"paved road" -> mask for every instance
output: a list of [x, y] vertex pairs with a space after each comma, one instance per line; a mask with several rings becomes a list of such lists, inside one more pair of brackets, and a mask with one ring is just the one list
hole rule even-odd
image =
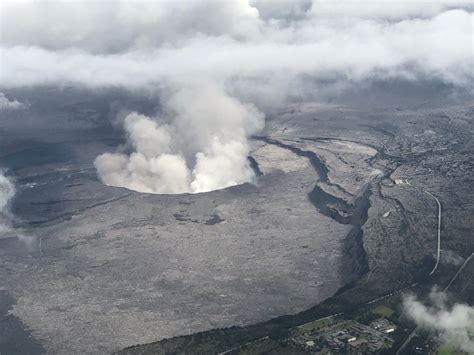
[[432, 275], [437, 269], [440, 261], [441, 241], [441, 222], [442, 208], [441, 203], [437, 197], [435, 196], [430, 192], [413, 185], [405, 179], [404, 183], [415, 188], [416, 189], [428, 195], [433, 198], [437, 202], [438, 208], [438, 217], [437, 238], [437, 252], [436, 263], [435, 265], [429, 274], [430, 275]]
[[[437, 202], [438, 208], [438, 217], [437, 240], [437, 251], [436, 264], [428, 275], [432, 275], [437, 269], [439, 264], [440, 259], [441, 243], [441, 223], [442, 207], [440, 202], [438, 198], [428, 191], [422, 189], [418, 187], [411, 185], [408, 180], [404, 180], [403, 183], [412, 187], [428, 195], [433, 198]], [[382, 300], [392, 297], [409, 289], [417, 285], [417, 282], [409, 286], [390, 293], [381, 297], [379, 297], [368, 302], [365, 304], [369, 305]], [[396, 354], [400, 354], [401, 352], [416, 334], [418, 328], [415, 328], [406, 340], [398, 350]], [[230, 352], [234, 351], [258, 341], [268, 338], [269, 337], [263, 337], [251, 342], [247, 343], [242, 346], [236, 347], [219, 354], [226, 354]], [[458, 273], [460, 273], [465, 264], [474, 256], [474, 252], [465, 262], [461, 268]], [[342, 313], [331, 315], [321, 319], [325, 319], [341, 315]], [[456, 274], [448, 286], [454, 281], [458, 274]], [[305, 325], [305, 324], [298, 326], [300, 327]]]
[[398, 294], [402, 293], [416, 286], [419, 283], [414, 283], [414, 284], [392, 292], [383, 296], [379, 297], [368, 302], [365, 304], [369, 305], [377, 302], [394, 296]]
[[[418, 190], [428, 195], [434, 199], [437, 203], [438, 207], [438, 215], [437, 238], [437, 253], [436, 262], [434, 266], [429, 275], [432, 275], [437, 269], [440, 261], [441, 241], [441, 224], [442, 208], [441, 203], [437, 197], [430, 192], [413, 185], [407, 180], [400, 179], [397, 184], [406, 185], [413, 187]], [[404, 349], [408, 345], [412, 339], [417, 333], [418, 327], [416, 327], [401, 346], [396, 353], [396, 355], [400, 354]], [[378, 300], [374, 300], [368, 303], [369, 304], [374, 302]]]
[[[452, 284], [461, 273], [465, 267], [474, 256], [473, 252], [465, 261], [458, 270], [457, 272], [450, 281], [448, 285], [445, 287], [444, 291], [448, 290]], [[396, 353], [396, 355], [401, 354], [401, 353], [404, 349], [417, 334], [419, 327], [416, 327], [401, 346]]]
[[437, 258], [436, 263], [429, 275], [432, 275], [436, 270], [439, 264], [440, 259], [441, 243], [441, 219], [442, 207], [440, 202], [438, 198], [436, 197], [431, 193], [427, 191], [421, 190], [422, 191], [430, 196], [435, 199], [438, 205], [438, 218], [437, 239]]
[[446, 291], [450, 288], [452, 284], [457, 278], [461, 273], [465, 267], [474, 256], [474, 253], [473, 253], [467, 258], [466, 259], [457, 272], [450, 281], [448, 285], [446, 286], [445, 291]]
[[248, 346], [252, 344], [269, 338], [269, 336], [264, 336], [266, 337], [259, 338], [253, 341], [248, 342], [240, 346], [235, 347], [231, 349], [227, 350], [223, 352], [218, 353], [218, 355], [224, 355], [238, 350]]
[[401, 354], [405, 347], [410, 343], [414, 336], [416, 336], [418, 328], [417, 326], [408, 337], [406, 340], [402, 345], [397, 351], [395, 354], [396, 355], [397, 355]]

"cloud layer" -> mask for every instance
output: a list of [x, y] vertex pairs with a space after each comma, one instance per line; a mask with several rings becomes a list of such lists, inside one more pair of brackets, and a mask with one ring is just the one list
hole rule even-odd
[[[103, 155], [95, 162], [104, 183], [142, 191], [166, 193], [205, 191], [251, 180], [252, 176], [247, 164], [248, 137], [262, 127], [262, 115], [253, 105], [261, 109], [284, 102], [289, 98], [310, 98], [325, 90], [324, 82], [337, 81], [342, 85], [378, 80], [407, 80], [432, 79], [467, 89], [472, 83], [473, 5], [469, 2], [449, 1], [423, 2], [385, 0], [377, 2], [357, 0], [342, 2], [313, 0], [287, 1], [250, 0], [217, 1], [213, 0], [175, 1], [84, 1], [66, 0], [58, 1], [4, 0], [2, 4], [1, 69], [0, 88], [29, 86], [74, 84], [92, 88], [121, 87], [158, 93], [165, 109], [154, 117], [143, 117], [134, 113], [126, 119], [124, 128], [129, 138], [128, 151]], [[140, 133], [143, 127], [150, 132]]]
[[414, 296], [407, 297], [404, 301], [404, 308], [407, 315], [410, 318], [420, 327], [425, 330], [435, 332], [439, 332], [445, 342], [467, 353], [474, 353], [474, 307], [464, 304], [455, 304], [451, 307], [448, 306], [447, 297], [446, 293], [433, 289], [429, 298], [431, 305], [425, 305]]
[[[342, 76], [348, 80], [433, 77], [451, 83], [467, 85], [472, 81], [472, 31], [473, 15], [468, 6], [442, 11], [443, 5], [426, 6], [424, 11], [418, 6], [407, 4], [397, 12], [411, 17], [388, 21], [381, 8], [363, 11], [369, 5], [362, 3], [353, 12], [339, 6], [316, 2], [303, 19], [282, 23], [278, 20], [264, 20], [258, 17], [258, 10], [247, 4], [228, 8], [233, 3], [241, 5], [242, 1], [208, 2], [204, 1], [192, 2], [192, 9], [167, 2], [163, 6], [167, 11], [163, 18], [134, 18], [125, 10], [132, 2], [104, 2], [113, 9], [106, 11], [98, 4], [88, 7], [76, 2], [61, 4], [57, 20], [54, 11], [44, 9], [41, 2], [26, 6], [35, 15], [30, 23], [15, 21], [15, 25], [7, 23], [3, 26], [2, 53], [2, 86], [7, 87], [71, 82], [93, 87], [116, 86], [135, 87], [152, 86], [169, 81], [189, 81], [195, 76], [202, 76], [232, 85], [234, 78], [265, 81], [286, 77], [288, 82], [300, 74], [320, 78]], [[159, 3], [139, 3], [132, 3], [143, 13], [153, 15]], [[19, 6], [6, 6], [5, 19], [25, 18], [22, 14], [13, 12]], [[218, 22], [226, 25], [211, 30], [212, 20], [221, 15]], [[209, 12], [206, 16], [199, 17], [203, 7]], [[234, 31], [235, 26], [246, 33], [241, 35]], [[197, 7], [194, 17], [187, 13]], [[129, 14], [124, 19], [118, 15], [123, 12]], [[121, 35], [122, 30], [131, 31], [129, 35]], [[102, 12], [116, 15], [109, 19]], [[35, 24], [43, 26], [44, 30], [35, 29]], [[142, 21], [150, 22], [144, 30]], [[87, 22], [90, 27], [77, 24]], [[171, 22], [168, 12], [174, 15]], [[31, 7], [42, 9], [33, 11]]]

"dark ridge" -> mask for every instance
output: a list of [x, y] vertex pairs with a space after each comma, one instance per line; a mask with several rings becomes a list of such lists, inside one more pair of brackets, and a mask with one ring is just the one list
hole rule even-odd
[[318, 173], [320, 181], [325, 182], [329, 184], [328, 177], [328, 170], [326, 166], [318, 156], [314, 153], [309, 151], [305, 151], [300, 149], [271, 138], [262, 136], [255, 136], [254, 139], [266, 142], [266, 143], [274, 145], [291, 151], [299, 156], [302, 156], [308, 158], [315, 171]]
[[259, 177], [263, 175], [263, 174], [259, 167], [258, 163], [253, 157], [249, 156], [248, 155], [247, 159], [249, 163], [250, 166], [254, 172], [257, 177]]
[[342, 224], [350, 224], [352, 219], [350, 214], [353, 207], [343, 200], [328, 193], [323, 190], [316, 184], [312, 191], [308, 195], [310, 201], [317, 210], [322, 214], [333, 219]]
[[[368, 218], [368, 211], [370, 207], [371, 185], [366, 185], [361, 195], [351, 204], [344, 200], [325, 191], [316, 183], [313, 189], [308, 195], [310, 201], [319, 213], [331, 218], [339, 223], [352, 225], [352, 228], [344, 240], [343, 252], [346, 257], [344, 263], [341, 267], [341, 274], [345, 276], [347, 282], [351, 282], [359, 276], [367, 272], [369, 268], [367, 256], [363, 242], [363, 232], [362, 228]], [[338, 185], [331, 182], [328, 177], [328, 169], [323, 160], [314, 152], [306, 151], [267, 137], [255, 137], [255, 138], [291, 151], [298, 155], [309, 159], [313, 167], [319, 176], [319, 182], [323, 182], [328, 185], [336, 187], [345, 192], [343, 188]], [[305, 138], [305, 140], [318, 141], [326, 141], [335, 140], [332, 138]], [[380, 156], [381, 149], [377, 147], [371, 147], [377, 151], [376, 157]], [[384, 172], [385, 177], [390, 175], [392, 169]], [[389, 157], [387, 154], [383, 157]]]
[[[351, 224], [352, 228], [344, 240], [343, 252], [346, 257], [344, 263], [341, 267], [341, 274], [346, 275], [346, 281], [350, 282], [359, 276], [367, 272], [369, 270], [367, 256], [363, 242], [363, 233], [362, 226], [366, 223], [370, 206], [371, 186], [367, 185], [364, 189], [363, 193], [351, 204], [344, 200], [325, 191], [316, 183], [313, 189], [308, 195], [309, 200], [318, 211], [320, 213], [342, 224]], [[291, 151], [300, 156], [303, 156], [309, 159], [313, 167], [319, 176], [319, 182], [323, 182], [328, 185], [337, 187], [344, 191], [346, 191], [330, 181], [328, 177], [328, 168], [320, 158], [313, 152], [303, 150], [267, 137], [255, 137], [269, 144], [272, 144]], [[318, 141], [318, 138], [306, 140]], [[323, 138], [322, 141], [327, 141], [332, 140]], [[373, 148], [379, 153], [381, 149]]]
[[64, 186], [66, 187], [74, 187], [81, 186], [84, 184], [80, 183], [76, 183], [78, 184], [70, 184]]
[[[380, 157], [380, 158], [389, 160], [394, 162], [405, 163], [411, 159], [404, 157], [402, 157], [390, 154], [386, 152], [380, 147], [367, 142], [364, 142], [363, 144], [376, 150], [377, 152], [376, 156]], [[338, 140], [337, 141], [349, 142], [358, 144], [362, 144], [354, 140], [346, 139], [342, 138], [326, 137], [320, 137], [316, 138], [312, 137], [302, 137], [299, 139], [303, 140], [317, 142], [326, 142]]]
[[354, 207], [351, 212], [350, 219], [350, 223], [352, 227], [350, 231], [344, 240], [343, 252], [346, 257], [343, 258], [344, 262], [341, 268], [341, 274], [344, 275], [346, 282], [352, 282], [358, 277], [369, 271], [369, 266], [367, 254], [364, 247], [363, 234], [363, 226], [366, 222], [368, 218], [368, 211], [371, 205], [370, 202], [370, 197], [372, 193], [371, 187], [369, 184], [365, 189], [362, 195], [359, 196], [354, 203]]
[[51, 200], [43, 202], [31, 202], [30, 205], [51, 205], [64, 203], [71, 202], [77, 202], [88, 201], [91, 199], [62, 199], [60, 200]]
[[[354, 207], [342, 199], [324, 191], [317, 183], [312, 191], [308, 194], [308, 198], [318, 211], [322, 214], [333, 219], [338, 222], [343, 224], [347, 224], [351, 223], [351, 219], [350, 215]], [[310, 162], [312, 166], [319, 176], [319, 182], [323, 182], [330, 186], [333, 186], [344, 192], [346, 192], [342, 187], [329, 181], [328, 174], [328, 169], [322, 160], [314, 152], [306, 151], [267, 137], [254, 137], [269, 144], [275, 145], [291, 151], [299, 156], [306, 157]]]

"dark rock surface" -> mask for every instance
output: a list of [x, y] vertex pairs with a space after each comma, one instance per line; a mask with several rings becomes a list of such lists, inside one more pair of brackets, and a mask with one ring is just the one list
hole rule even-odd
[[[302, 311], [330, 297], [339, 289], [366, 274], [365, 288], [374, 295], [410, 282], [416, 277], [416, 269], [425, 262], [432, 266], [436, 250], [435, 235], [436, 204], [418, 191], [393, 183], [397, 179], [406, 179], [438, 196], [446, 210], [443, 221], [443, 249], [465, 256], [473, 250], [472, 231], [472, 130], [472, 103], [450, 103], [433, 109], [429, 104], [406, 107], [360, 109], [358, 105], [326, 104], [300, 105], [271, 114], [265, 131], [253, 140], [252, 167], [262, 174], [254, 185], [246, 184], [208, 193], [192, 195], [148, 195], [102, 185], [97, 179], [93, 165], [94, 157], [120, 144], [123, 136], [108, 123], [105, 104], [121, 98], [122, 93], [108, 93], [106, 97], [82, 95], [78, 103], [73, 91], [54, 91], [55, 96], [25, 93], [32, 107], [47, 107], [49, 118], [42, 130], [19, 131], [9, 117], [5, 117], [2, 132], [0, 165], [9, 168], [9, 175], [15, 180], [18, 191], [12, 207], [14, 231], [0, 239], [0, 289], [15, 300], [6, 317], [14, 317], [22, 324], [17, 335], [29, 329], [33, 337], [32, 352], [65, 353], [106, 353], [134, 345], [215, 328], [252, 324], [285, 314]], [[56, 127], [66, 116], [68, 124]], [[2, 344], [11, 344], [16, 335]]]

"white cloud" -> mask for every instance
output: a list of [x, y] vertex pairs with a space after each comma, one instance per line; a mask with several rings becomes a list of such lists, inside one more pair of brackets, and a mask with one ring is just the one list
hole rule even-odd
[[[250, 180], [252, 176], [246, 162], [249, 135], [261, 128], [263, 117], [252, 104], [262, 107], [285, 101], [289, 96], [311, 97], [312, 92], [325, 90], [324, 85], [315, 86], [317, 81], [338, 80], [343, 83], [398, 79], [415, 80], [428, 78], [467, 88], [472, 85], [473, 6], [470, 2], [448, 1], [424, 2], [402, 1], [312, 1], [307, 0], [275, 2], [263, 0], [238, 0], [228, 1], [196, 0], [183, 2], [161, 1], [20, 1], [4, 0], [2, 4], [1, 69], [0, 88], [71, 83], [91, 88], [122, 87], [132, 90], [146, 89], [159, 91], [165, 112], [161, 118], [142, 118], [125, 126], [133, 154], [116, 153], [102, 156], [95, 161], [100, 175], [105, 183], [151, 192], [204, 191]], [[215, 169], [226, 172], [216, 176]], [[176, 179], [172, 181], [171, 171], [175, 171]]]
[[82, 0], [29, 1], [14, 1], [2, 0], [2, 42], [8, 46], [18, 45], [43, 47], [52, 50], [71, 48], [81, 48], [92, 53], [105, 53], [118, 52], [146, 46], [175, 45], [187, 40], [194, 35], [211, 36], [230, 35], [236, 38], [248, 38], [254, 36], [258, 30], [258, 11], [245, 0], [225, 1], [206, 0], [176, 1], [139, 1], [127, 0], [105, 1]]
[[329, 0], [313, 0], [312, 6], [309, 12], [311, 16], [321, 18], [356, 18], [398, 21], [413, 18], [429, 18], [451, 9], [460, 8], [466, 8], [472, 10], [474, 7], [471, 1], [446, 0], [442, 1], [392, 0], [377, 0], [379, 1], [367, 0], [333, 1]]
[[299, 75], [307, 75], [318, 78], [340, 75], [352, 80], [431, 77], [460, 85], [466, 85], [472, 82], [472, 32], [473, 14], [462, 10], [451, 10], [426, 19], [415, 18], [397, 22], [383, 22], [360, 20], [343, 23], [339, 21], [322, 22], [317, 19], [304, 20], [299, 25], [278, 29], [268, 25], [257, 39], [238, 40], [230, 36], [210, 37], [201, 35], [191, 36], [184, 42], [178, 44], [137, 48], [113, 54], [97, 54], [88, 50], [88, 45], [53, 51], [39, 45], [26, 46], [22, 42], [2, 46], [2, 74], [1, 87], [11, 87], [71, 82], [93, 87], [100, 87], [117, 85], [131, 88], [154, 85], [168, 81], [189, 80], [196, 76], [211, 78], [232, 85], [234, 78], [270, 80], [274, 77], [286, 76], [290, 80]]
[[404, 308], [406, 315], [410, 318], [420, 327], [425, 330], [439, 332], [445, 342], [467, 353], [474, 353], [474, 307], [464, 304], [457, 303], [450, 307], [448, 305], [448, 301], [446, 293], [433, 289], [429, 298], [431, 305], [425, 305], [414, 296], [410, 296], [404, 299]]

